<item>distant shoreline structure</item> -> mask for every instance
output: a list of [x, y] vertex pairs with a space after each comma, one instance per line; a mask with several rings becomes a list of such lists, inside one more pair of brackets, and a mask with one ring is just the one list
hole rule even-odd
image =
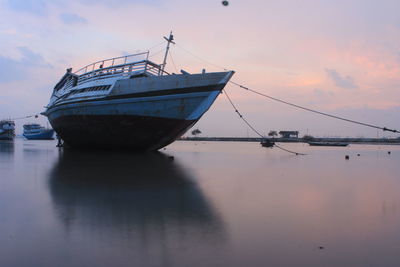
[[[312, 141], [317, 142], [340, 142], [352, 144], [371, 144], [394, 145], [400, 145], [400, 138], [325, 138], [313, 137]], [[209, 141], [242, 142], [261, 142], [262, 138], [254, 137], [182, 137], [177, 140], [184, 141]], [[302, 138], [265, 138], [266, 140], [270, 140], [274, 142], [291, 143], [307, 143], [311, 141], [311, 140]]]

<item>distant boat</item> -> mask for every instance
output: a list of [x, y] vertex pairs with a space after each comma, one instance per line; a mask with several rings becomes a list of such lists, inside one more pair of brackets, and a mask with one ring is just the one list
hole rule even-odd
[[265, 140], [262, 140], [260, 144], [263, 146], [261, 147], [272, 147], [276, 144], [275, 143], [267, 139], [263, 139]]
[[167, 55], [169, 44], [174, 42], [172, 34], [167, 39], [168, 43], [163, 64], [157, 64], [149, 60], [149, 52], [98, 61], [87, 66], [74, 73], [70, 68], [55, 86], [49, 103], [42, 114], [48, 117], [50, 124], [64, 142], [72, 147], [111, 148], [124, 148], [143, 151], [150, 150], [157, 150], [168, 145], [181, 136], [199, 120], [212, 104], [233, 75], [233, 71], [216, 72], [206, 73], [205, 70], [197, 74], [193, 74], [183, 71], [179, 74], [169, 74], [165, 70]]
[[23, 135], [26, 139], [31, 140], [50, 140], [54, 139], [54, 130], [52, 129], [48, 129], [38, 124], [32, 123], [31, 124], [27, 124], [23, 125], [24, 131], [23, 130]]
[[15, 136], [15, 125], [14, 121], [10, 120], [0, 120], [0, 140], [13, 140]]
[[348, 143], [336, 142], [309, 142], [307, 143], [311, 146], [330, 146], [341, 147], [345, 147], [349, 145]]

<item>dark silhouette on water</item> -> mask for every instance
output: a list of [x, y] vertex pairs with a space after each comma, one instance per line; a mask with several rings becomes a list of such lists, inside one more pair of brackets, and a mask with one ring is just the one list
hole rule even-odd
[[5, 154], [10, 154], [14, 153], [14, 143], [13, 141], [1, 140], [0, 143], [0, 153], [4, 154], [7, 155]]
[[[81, 151], [65, 149], [60, 152], [59, 158], [50, 173], [48, 183], [52, 201], [58, 217], [65, 226], [67, 235], [70, 231], [80, 231], [95, 234], [94, 238], [105, 235], [110, 240], [126, 240], [129, 245], [135, 244], [147, 253], [154, 251], [168, 249], [170, 243], [186, 244], [190, 243], [209, 242], [218, 243], [224, 240], [224, 227], [213, 207], [204, 195], [194, 180], [189, 177], [175, 161], [171, 161], [168, 155], [162, 153], [132, 154], [120, 152], [92, 151]], [[170, 255], [166, 254], [164, 260], [168, 261]], [[165, 236], [169, 233], [169, 239]]]

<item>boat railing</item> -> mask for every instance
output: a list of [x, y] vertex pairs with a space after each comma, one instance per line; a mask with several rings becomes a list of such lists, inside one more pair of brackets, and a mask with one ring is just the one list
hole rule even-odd
[[0, 119], [0, 124], [6, 123], [11, 124], [15, 125], [13, 124], [15, 124], [13, 120], [9, 119], [2, 119], [1, 121]]
[[163, 71], [161, 66], [148, 60], [149, 51], [141, 53], [108, 59], [95, 62], [86, 66], [74, 73], [78, 76], [78, 85], [84, 83], [94, 80], [115, 77], [123, 75], [131, 75], [135, 73], [141, 73], [145, 72], [151, 75], [159, 76], [158, 75], [168, 74], [167, 72]]

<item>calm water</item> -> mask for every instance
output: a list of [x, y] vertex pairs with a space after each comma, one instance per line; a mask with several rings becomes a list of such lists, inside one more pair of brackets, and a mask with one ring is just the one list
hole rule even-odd
[[[0, 142], [0, 266], [41, 266], [274, 266], [400, 266], [400, 146], [353, 145], [347, 148], [314, 148], [299, 144], [283, 144], [287, 148], [307, 153], [307, 156], [294, 156], [279, 150], [262, 148], [256, 143], [176, 142], [160, 153], [137, 155], [129, 153], [58, 150], [53, 141], [25, 141], [17, 138], [14, 143]], [[345, 155], [350, 155], [350, 160], [344, 160]]]

